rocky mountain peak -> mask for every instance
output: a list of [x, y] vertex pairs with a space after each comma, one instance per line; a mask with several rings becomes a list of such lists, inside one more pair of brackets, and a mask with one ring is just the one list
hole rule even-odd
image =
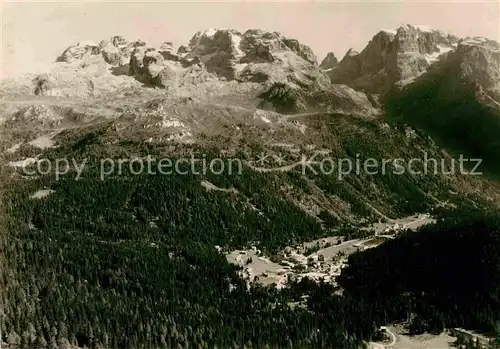
[[302, 44], [296, 39], [288, 38], [278, 32], [269, 32], [258, 29], [250, 29], [242, 33], [236, 30], [228, 29], [217, 29], [212, 28], [196, 33], [189, 42], [189, 46], [182, 49], [186, 59], [198, 59], [208, 70], [229, 80], [239, 79], [250, 80], [266, 80], [272, 75], [282, 75], [283, 68], [292, 68], [292, 70], [301, 70], [314, 68], [317, 64], [317, 59], [310, 47]]
[[458, 38], [454, 36], [446, 34], [438, 30], [434, 30], [424, 26], [419, 26], [403, 25], [397, 29], [395, 37], [398, 51], [401, 52], [409, 52], [407, 51], [418, 52], [421, 54], [432, 54], [439, 51], [440, 47], [446, 47], [450, 48], [458, 42]]
[[338, 60], [335, 56], [333, 52], [329, 52], [320, 64], [319, 67], [324, 70], [328, 71], [328, 70], [333, 68], [338, 64]]
[[233, 59], [241, 59], [245, 57], [244, 61], [256, 63], [275, 61], [273, 55], [285, 51], [292, 51], [306, 61], [313, 65], [317, 64], [317, 59], [311, 48], [301, 43], [297, 39], [288, 38], [277, 32], [267, 32], [260, 29], [250, 29], [241, 34], [239, 31], [228, 29], [217, 29], [211, 28], [204, 31], [197, 32], [189, 42], [189, 48], [193, 54], [204, 55], [211, 54], [217, 51], [222, 51], [231, 55]]
[[112, 45], [119, 48], [127, 46], [128, 44], [127, 40], [122, 36], [114, 36], [112, 37], [111, 37], [110, 41]]
[[80, 60], [86, 57], [94, 55], [100, 55], [101, 51], [99, 44], [89, 40], [85, 41], [79, 42], [67, 48], [56, 60], [58, 62], [71, 62], [76, 60]]
[[356, 50], [352, 48], [350, 48], [346, 53], [343, 59], [343, 60], [349, 57], [353, 57], [359, 55], [359, 52]]
[[458, 41], [457, 37], [420, 25], [411, 25], [405, 24], [393, 30], [382, 30], [376, 34], [359, 54], [351, 49], [347, 53], [344, 58], [329, 74], [333, 83], [344, 83], [362, 91], [384, 95], [394, 88], [411, 82], [427, 70], [442, 55], [456, 48]]
[[299, 41], [295, 39], [287, 38], [282, 35], [279, 35], [280, 39], [284, 42], [288, 49], [289, 49], [308, 62], [314, 65], [317, 65], [317, 58], [314, 53], [312, 49], [309, 46], [299, 43]]
[[[500, 110], [500, 43], [480, 37], [462, 39], [458, 42], [457, 47], [429, 72], [428, 76], [423, 76], [423, 84], [430, 80], [437, 80], [441, 81], [441, 98], [448, 100], [456, 99], [465, 91], [469, 89], [468, 93], [474, 93], [476, 98], [487, 104], [491, 105]], [[471, 85], [474, 91], [470, 90]]]
[[309, 77], [311, 72], [318, 69], [316, 57], [310, 47], [280, 33], [256, 29], [250, 29], [244, 32], [224, 28], [218, 29], [210, 28], [198, 32], [190, 39], [188, 44], [180, 46], [175, 52], [173, 42], [165, 41], [158, 47], [151, 47], [141, 40], [129, 41], [121, 36], [114, 36], [97, 44], [93, 43], [79, 43], [66, 49], [59, 60], [69, 62], [81, 60], [88, 56], [93, 56], [94, 61], [81, 62], [81, 66], [110, 64], [114, 75], [131, 75], [144, 84], [164, 87], [171, 83], [176, 84], [188, 68], [196, 64], [208, 76], [214, 76], [222, 81], [257, 82], [279, 83], [300, 82], [299, 85], [309, 84]]
[[465, 37], [467, 38], [463, 38], [458, 41], [458, 46], [465, 47], [480, 47], [487, 50], [495, 51], [499, 51], [500, 49], [500, 45], [498, 42], [482, 37]]
[[159, 50], [164, 51], [172, 51], [173, 49], [173, 43], [168, 41], [165, 41], [160, 45]]
[[395, 29], [383, 30], [376, 33], [361, 52], [350, 48], [340, 62], [333, 53], [329, 53], [318, 66], [316, 57], [310, 47], [280, 33], [251, 28], [243, 32], [224, 28], [219, 29], [211, 28], [197, 32], [186, 45], [181, 45], [175, 52], [173, 42], [165, 41], [158, 47], [151, 47], [141, 40], [129, 41], [121, 36], [114, 36], [97, 44], [92, 42], [81, 42], [66, 49], [59, 60], [66, 62], [84, 59], [91, 56], [97, 59], [102, 57], [102, 65], [110, 64], [115, 75], [131, 75], [138, 81], [147, 85], [169, 88], [192, 84], [198, 77], [223, 84], [229, 81], [237, 83], [257, 83], [261, 87], [277, 86], [277, 92], [285, 91], [297, 101], [308, 100], [297, 91], [305, 90], [330, 94], [336, 89], [328, 84], [346, 85], [360, 93], [368, 93], [372, 101], [382, 97], [381, 101], [393, 91], [413, 83], [441, 61], [459, 67], [454, 70], [466, 77], [474, 75], [488, 96], [496, 96], [498, 57], [498, 43], [482, 38], [467, 38], [460, 40], [456, 37], [424, 26], [412, 25], [403, 25]]
[[142, 47], [147, 46], [145, 42], [141, 40], [131, 41], [132, 42], [127, 41], [124, 37], [120, 36], [113, 36], [108, 40], [104, 40], [100, 42], [101, 52], [103, 57], [106, 62], [114, 66], [124, 66], [128, 64], [130, 59], [131, 54], [134, 49], [138, 47]]

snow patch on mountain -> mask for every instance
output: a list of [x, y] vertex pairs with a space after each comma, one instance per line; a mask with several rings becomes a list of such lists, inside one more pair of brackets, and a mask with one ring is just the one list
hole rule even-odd
[[398, 34], [397, 33], [397, 30], [393, 29], [383, 29], [380, 31], [394, 35]]
[[232, 46], [234, 47], [236, 53], [235, 55], [237, 59], [241, 58], [245, 56], [245, 53], [240, 49], [240, 45], [242, 40], [241, 36], [232, 34], [231, 37]]
[[216, 34], [218, 30], [214, 28], [210, 28], [206, 29], [203, 33], [203, 35], [208, 37], [212, 37]]
[[354, 52], [349, 50], [339, 64], [332, 70], [327, 72], [333, 84], [345, 84], [355, 89], [384, 96], [396, 87], [406, 84], [427, 71], [430, 65], [437, 61], [440, 56], [454, 49], [453, 44], [458, 43], [458, 38], [423, 25], [413, 25], [405, 24], [394, 30], [385, 29], [375, 35], [361, 53]]
[[431, 32], [436, 31], [434, 30], [428, 26], [426, 25], [415, 25], [413, 26], [423, 32]]
[[85, 41], [78, 42], [77, 45], [80, 46], [92, 46], [96, 47], [100, 46], [98, 44], [91, 40], [83, 40]]
[[467, 38], [460, 42], [463, 44], [474, 45], [475, 45], [484, 43], [488, 41], [486, 38], [482, 37], [474, 37], [470, 38]]
[[451, 51], [453, 48], [451, 47], [439, 45], [437, 45], [437, 47], [439, 51], [431, 54], [425, 54], [424, 56], [426, 60], [429, 64], [431, 64], [438, 60], [439, 57], [444, 54]]

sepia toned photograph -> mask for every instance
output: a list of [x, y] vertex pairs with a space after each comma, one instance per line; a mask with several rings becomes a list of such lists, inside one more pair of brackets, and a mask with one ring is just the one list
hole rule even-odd
[[435, 0], [351, 1], [18, 1], [1, 1], [0, 96], [0, 349], [500, 349], [500, 2]]

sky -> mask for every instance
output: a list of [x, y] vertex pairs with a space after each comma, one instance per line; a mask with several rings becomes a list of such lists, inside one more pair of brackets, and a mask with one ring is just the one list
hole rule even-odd
[[16, 76], [23, 73], [44, 71], [66, 47], [84, 40], [100, 41], [114, 35], [121, 35], [130, 40], [141, 39], [154, 46], [164, 41], [171, 41], [177, 46], [188, 42], [195, 32], [209, 28], [230, 28], [242, 31], [252, 28], [257, 28], [280, 32], [289, 37], [295, 38], [312, 48], [320, 61], [331, 50], [340, 60], [350, 47], [361, 51], [373, 36], [381, 29], [394, 29], [403, 24], [425, 25], [461, 36], [482, 36], [500, 41], [500, 1], [435, 1], [431, 0], [413, 1], [358, 1], [340, 2], [301, 1], [271, 2], [255, 1], [141, 2], [79, 1], [44, 2], [22, 1], [1, 3], [2, 21], [1, 69], [0, 77]]

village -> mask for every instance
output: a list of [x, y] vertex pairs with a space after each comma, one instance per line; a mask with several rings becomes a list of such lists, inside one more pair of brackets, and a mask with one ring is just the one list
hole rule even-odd
[[383, 223], [376, 223], [366, 229], [373, 231], [373, 236], [363, 239], [355, 239], [347, 240], [341, 236], [331, 236], [294, 246], [287, 247], [279, 253], [271, 256], [266, 256], [254, 245], [250, 249], [233, 251], [225, 255], [228, 261], [242, 267], [241, 275], [248, 283], [257, 282], [263, 285], [274, 285], [279, 289], [284, 288], [289, 280], [299, 281], [305, 277], [317, 281], [322, 280], [337, 287], [336, 279], [341, 273], [342, 268], [346, 267], [349, 254], [378, 246], [388, 239], [392, 239], [400, 232], [406, 229], [415, 229], [425, 224], [434, 222], [429, 214], [419, 214]]

